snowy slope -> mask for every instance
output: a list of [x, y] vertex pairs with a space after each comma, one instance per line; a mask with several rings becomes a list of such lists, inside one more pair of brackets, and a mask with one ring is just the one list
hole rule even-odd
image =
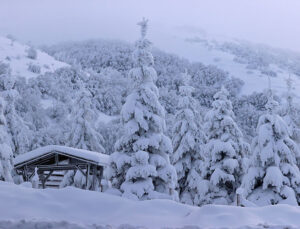
[[288, 225], [292, 227], [300, 227], [300, 208], [287, 205], [282, 205], [252, 208], [243, 208], [239, 207], [208, 205], [200, 208], [181, 204], [168, 200], [134, 201], [111, 195], [97, 192], [87, 191], [70, 187], [63, 189], [49, 189], [41, 190], [8, 183], [0, 182], [0, 225], [6, 220], [17, 222], [21, 220], [40, 222], [59, 222], [63, 221], [83, 225], [93, 225], [91, 224], [119, 226], [119, 225], [126, 224], [137, 226], [142, 226], [153, 229], [158, 228], [179, 228], [188, 225], [196, 225], [202, 228], [240, 228], [245, 226], [249, 226], [257, 228], [263, 228], [263, 225]]
[[[268, 87], [268, 72], [274, 72], [278, 75], [271, 78], [271, 84], [273, 89], [280, 95], [286, 92], [286, 80], [290, 75], [294, 83], [294, 91], [297, 95], [298, 101], [300, 101], [300, 78], [299, 74], [300, 64], [300, 54], [278, 49], [272, 48], [265, 45], [253, 44], [248, 42], [215, 35], [209, 35], [203, 32], [185, 29], [176, 29], [168, 33], [160, 33], [160, 39], [155, 40], [154, 44], [161, 49], [178, 55], [186, 58], [192, 61], [199, 61], [208, 65], [212, 64], [217, 66], [223, 70], [227, 71], [230, 75], [242, 79], [245, 83], [242, 94], [250, 94], [255, 91], [260, 92], [264, 90]], [[256, 61], [258, 65], [266, 62], [268, 66], [259, 68], [255, 66], [249, 67], [248, 61]], [[289, 70], [293, 68], [299, 69], [297, 71]], [[249, 52], [249, 56], [247, 56], [247, 49]], [[298, 75], [293, 73], [298, 71]], [[246, 53], [239, 53], [241, 51]], [[260, 64], [260, 57], [262, 61]], [[254, 58], [252, 60], [248, 58]]]
[[[52, 57], [45, 53], [37, 49], [37, 59], [32, 59], [27, 57], [27, 51], [30, 47], [12, 40], [5, 37], [0, 37], [0, 62], [2, 62], [10, 65], [12, 76], [21, 76], [27, 79], [37, 76], [39, 74], [43, 74], [46, 72], [52, 72], [61, 67], [69, 66], [65, 63], [57, 61]], [[29, 70], [28, 67], [30, 64], [35, 65], [40, 67], [40, 73], [35, 73]]]

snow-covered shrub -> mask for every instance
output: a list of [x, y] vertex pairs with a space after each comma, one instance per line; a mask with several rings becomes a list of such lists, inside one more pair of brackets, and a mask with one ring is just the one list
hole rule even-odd
[[0, 62], [0, 91], [3, 91], [8, 90], [14, 87], [15, 82], [15, 78], [11, 75], [11, 70], [9, 64], [7, 64]]
[[48, 64], [45, 64], [42, 66], [46, 69], [50, 69], [50, 68]]
[[250, 147], [243, 139], [243, 135], [235, 121], [235, 116], [232, 110], [232, 105], [230, 100], [228, 100], [229, 93], [226, 89], [222, 87], [221, 91], [215, 94], [211, 110], [205, 115], [205, 130], [208, 138], [205, 150], [205, 164], [201, 169], [202, 180], [197, 183], [199, 187], [201, 194], [199, 194], [198, 204], [210, 203], [223, 204], [231, 204], [234, 200], [236, 189], [240, 186], [242, 177], [247, 166], [247, 161], [246, 157], [249, 155]]
[[120, 113], [122, 105], [125, 103], [125, 99], [127, 96], [129, 87], [128, 82], [122, 74], [114, 69], [111, 68], [103, 69], [103, 71], [99, 74], [94, 74], [89, 78], [87, 83], [87, 87], [93, 95], [93, 102], [98, 110], [108, 115], [115, 115]]
[[122, 108], [121, 115], [125, 133], [116, 144], [116, 150], [110, 157], [110, 169], [108, 175], [113, 187], [122, 191], [123, 196], [134, 199], [171, 198], [175, 198], [176, 174], [174, 167], [170, 164], [169, 155], [172, 151], [172, 147], [170, 139], [164, 135], [165, 128], [164, 111], [158, 100], [158, 90], [154, 83], [157, 76], [153, 66], [153, 58], [150, 49], [151, 43], [145, 38], [147, 30], [147, 21], [144, 20], [138, 24], [141, 26], [141, 37], [136, 43], [136, 49], [133, 53], [133, 57], [136, 67], [131, 70], [129, 75], [134, 81], [135, 87], [131, 94], [127, 97], [125, 104]]
[[38, 170], [39, 169], [35, 168], [34, 176], [31, 178], [32, 188], [37, 188], [35, 189], [39, 188], [39, 179]]
[[[159, 98], [162, 105], [165, 109], [168, 115], [169, 114], [175, 115], [175, 114], [177, 110], [177, 106], [179, 98], [177, 91], [177, 90], [171, 90], [170, 91], [168, 87], [163, 87], [159, 89], [160, 98]], [[178, 92], [179, 90], [178, 88]]]
[[11, 34], [7, 34], [6, 37], [8, 39], [11, 41], [11, 44], [9, 45], [13, 46], [15, 41], [16, 41], [16, 38]]
[[31, 46], [32, 47], [30, 47], [26, 50], [27, 54], [27, 57], [31, 59], [37, 59], [37, 52], [35, 48]]
[[41, 72], [41, 67], [38, 65], [31, 63], [28, 65], [28, 70], [33, 73], [40, 74]]
[[0, 62], [0, 75], [3, 76], [1, 75], [6, 75], [10, 74], [11, 70], [9, 64], [6, 64], [2, 62]]
[[98, 130], [101, 134], [103, 136], [104, 140], [103, 146], [105, 149], [106, 154], [112, 154], [114, 151], [114, 146], [116, 142], [123, 134], [123, 129], [119, 118], [117, 118], [107, 123], [104, 123], [100, 121], [98, 124]]
[[251, 165], [244, 177], [242, 186], [245, 190], [245, 197], [251, 201], [258, 205], [267, 205], [272, 204], [285, 203], [297, 205], [297, 197], [299, 202], [300, 171], [296, 164], [296, 158], [300, 153], [298, 148], [294, 141], [289, 136], [288, 127], [282, 118], [276, 114], [278, 103], [274, 100], [272, 95], [269, 95], [268, 102], [266, 105], [267, 113], [262, 115], [259, 120], [257, 128], [257, 135], [252, 141], [253, 155], [251, 159]]
[[68, 106], [70, 106], [71, 100], [75, 99], [77, 93], [73, 93], [80, 89], [80, 87], [85, 85], [85, 80], [88, 78], [86, 74], [80, 70], [73, 67], [64, 67], [60, 68], [53, 72], [46, 72], [45, 74], [41, 75], [36, 78], [36, 85], [41, 92], [44, 98], [51, 97], [59, 101], [64, 103]]

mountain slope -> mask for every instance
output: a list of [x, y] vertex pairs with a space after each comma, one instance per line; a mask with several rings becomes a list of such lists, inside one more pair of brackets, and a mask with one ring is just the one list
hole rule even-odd
[[52, 72], [61, 67], [65, 67], [69, 65], [62, 62], [56, 60], [52, 57], [45, 53], [39, 50], [35, 50], [37, 56], [33, 58], [28, 57], [28, 50], [30, 50], [30, 47], [17, 42], [11, 39], [4, 37], [0, 37], [0, 62], [10, 65], [11, 73], [14, 76], [21, 76], [27, 79], [37, 76], [39, 74], [43, 74], [47, 72]]
[[[178, 28], [169, 33], [161, 33], [161, 40], [154, 44], [166, 51], [171, 52], [195, 62], [200, 62], [207, 65], [216, 65], [221, 69], [226, 71], [231, 75], [245, 81], [242, 92], [244, 94], [250, 94], [254, 92], [261, 92], [268, 87], [268, 76], [270, 76], [272, 88], [280, 95], [286, 92], [286, 79], [290, 76], [294, 83], [294, 92], [300, 91], [300, 53], [273, 48], [266, 45], [258, 44], [254, 44], [249, 42], [213, 35], [209, 35], [203, 31], [191, 30], [184, 28]], [[300, 102], [300, 93], [296, 93], [296, 97]]]

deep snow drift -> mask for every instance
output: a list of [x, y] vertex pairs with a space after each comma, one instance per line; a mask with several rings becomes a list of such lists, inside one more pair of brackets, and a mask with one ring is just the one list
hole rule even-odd
[[300, 227], [300, 207], [295, 207], [287, 205], [281, 205], [262, 207], [244, 208], [240, 207], [209, 205], [201, 207], [195, 207], [181, 204], [168, 200], [134, 201], [111, 195], [97, 192], [87, 191], [70, 187], [58, 190], [54, 189], [48, 189], [42, 190], [9, 183], [0, 182], [0, 227], [5, 224], [7, 228], [17, 228], [18, 225], [23, 225], [29, 227], [35, 225], [42, 225], [51, 226], [59, 228], [96, 228], [95, 224], [100, 226], [110, 225], [114, 228], [126, 224], [136, 226], [127, 228], [134, 228], [137, 226], [142, 226], [146, 228], [182, 228], [189, 225], [197, 226], [200, 228], [242, 228], [249, 226], [248, 228], [262, 228], [267, 225], [280, 226]]

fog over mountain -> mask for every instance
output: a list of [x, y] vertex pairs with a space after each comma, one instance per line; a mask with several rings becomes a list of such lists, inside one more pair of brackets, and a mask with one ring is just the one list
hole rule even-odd
[[71, 0], [61, 1], [57, 0], [47, 1], [29, 0], [25, 1], [11, 0], [0, 0], [0, 34], [10, 33], [25, 42], [30, 41], [35, 44], [46, 44], [69, 40], [81, 40], [95, 38], [110, 38], [133, 41], [136, 35], [135, 22], [144, 16], [150, 19], [152, 32], [150, 36], [154, 44], [160, 46], [160, 34], [173, 32], [183, 27], [191, 31], [204, 31], [214, 34], [247, 40], [257, 43], [263, 43], [278, 47], [300, 51], [300, 28], [296, 22], [300, 22], [300, 2], [296, 0], [267, 0], [263, 1], [257, 0], [248, 1], [230, 0], [225, 1], [217, 0], [208, 1], [202, 0], [189, 0], [185, 1], [173, 0], [155, 0], [149, 1], [129, 0], [125, 1], [119, 0], [91, 0], [87, 1], [81, 0]]

